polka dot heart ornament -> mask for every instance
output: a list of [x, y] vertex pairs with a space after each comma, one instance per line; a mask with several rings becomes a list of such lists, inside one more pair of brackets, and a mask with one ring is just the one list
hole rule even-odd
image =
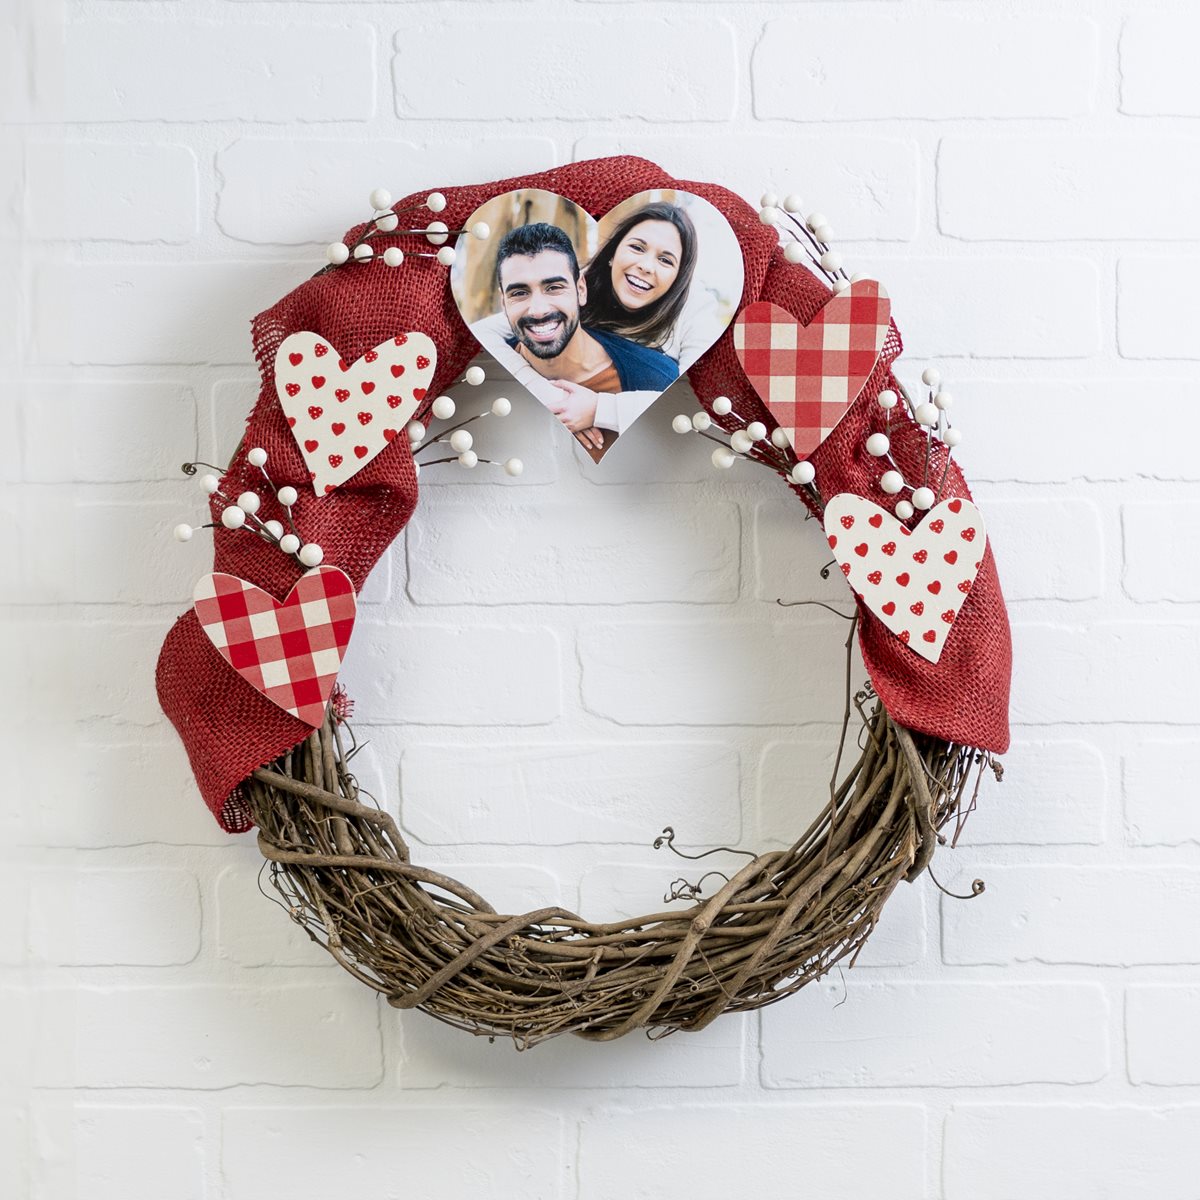
[[280, 403], [310, 474], [315, 493], [323, 497], [362, 470], [400, 434], [425, 397], [436, 367], [437, 353], [433, 340], [421, 332], [402, 333], [381, 343], [354, 362], [349, 364], [325, 338], [306, 330], [286, 337], [275, 357], [275, 384]]
[[850, 586], [884, 625], [914, 652], [937, 664], [982, 564], [986, 535], [982, 514], [969, 500], [954, 498], [934, 506], [922, 523], [911, 529], [871, 502], [853, 494], [841, 493], [829, 500], [824, 514], [827, 540]]

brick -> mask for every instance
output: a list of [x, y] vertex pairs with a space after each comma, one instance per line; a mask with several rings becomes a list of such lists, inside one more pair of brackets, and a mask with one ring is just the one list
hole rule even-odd
[[69, 785], [59, 789], [53, 805], [29, 805], [12, 812], [6, 835], [18, 844], [89, 848], [127, 846], [150, 843], [190, 845], [225, 845], [229, 840], [205, 808], [197, 790], [183, 748], [171, 730], [169, 740], [142, 739], [132, 743], [79, 741]]
[[1129, 598], [1143, 602], [1155, 601], [1194, 602], [1200, 599], [1200, 566], [1192, 554], [1184, 552], [1180, 542], [1180, 530], [1191, 530], [1200, 519], [1200, 504], [1174, 499], [1168, 502], [1124, 503], [1121, 510], [1124, 556], [1122, 580], [1124, 591]]
[[[832, 217], [838, 240], [910, 241], [917, 236], [921, 172], [919, 143], [909, 138], [856, 135], [739, 132], [734, 138], [715, 139], [702, 133], [652, 134], [637, 138], [637, 153], [656, 162], [677, 178], [688, 180], [718, 179], [722, 185], [756, 204], [761, 193], [772, 189], [781, 197], [799, 192], [804, 198], [804, 215], [818, 210]], [[575, 161], [629, 152], [629, 140], [612, 134], [599, 133], [583, 135], [575, 144]], [[829, 167], [821, 172], [819, 192], [811, 191], [812, 179], [805, 179], [799, 164], [820, 163]]]
[[192, 871], [168, 869], [83, 868], [72, 866], [29, 870], [26, 875], [29, 914], [28, 943], [33, 961], [59, 965], [140, 965], [153, 966], [188, 963], [200, 950], [201, 914], [198, 880]]
[[745, 620], [603, 624], [585, 626], [578, 635], [578, 651], [583, 670], [582, 697], [588, 711], [621, 724], [704, 725], [788, 725], [825, 720], [835, 711], [845, 669], [841, 621], [822, 615], [801, 625]]
[[667, 814], [675, 820], [680, 840], [695, 845], [737, 841], [739, 834], [739, 760], [736, 747], [725, 741], [621, 741], [575, 742], [559, 738], [553, 742], [466, 746], [459, 742], [407, 744], [400, 765], [403, 823], [426, 845], [489, 844], [559, 845], [581, 842], [646, 844], [658, 835]]
[[1109, 790], [1109, 770], [1104, 756], [1096, 746], [1083, 740], [1016, 736], [1009, 751], [1001, 760], [1005, 768], [1005, 780], [998, 784], [990, 772], [985, 770], [975, 811], [968, 816], [959, 845], [967, 847], [983, 845], [1099, 845], [1105, 841]]
[[[293, 1193], [299, 1196], [363, 1195], [376, 1197], [437, 1196], [439, 1200], [479, 1200], [479, 1196], [520, 1197], [524, 1200], [565, 1200], [568, 1174], [563, 1117], [555, 1113], [511, 1106], [466, 1108], [460, 1103], [451, 1108], [361, 1106], [329, 1108], [290, 1105], [278, 1107], [227, 1107], [222, 1114], [222, 1176], [225, 1200], [260, 1200], [264, 1195]], [[448, 1138], [463, 1150], [449, 1170], [446, 1156], [433, 1148], [446, 1147]], [[329, 1154], [330, 1145], [342, 1146], [346, 1153]]]
[[[1179, 670], [1179, 663], [1196, 661], [1188, 656], [1200, 653], [1200, 625], [1160, 621], [1089, 621], [1086, 628], [1017, 622], [1013, 626], [1015, 663], [1037, 664], [1036, 672], [1025, 672], [1022, 686], [1014, 689], [1011, 714], [1014, 723], [1039, 725], [1063, 721], [1090, 723], [1131, 722], [1200, 723], [1200, 703], [1187, 673]], [[1112, 663], [1137, 664], [1137, 670], [1112, 671]]]
[[414, 624], [398, 627], [359, 622], [345, 660], [342, 677], [359, 705], [359, 720], [377, 724], [528, 725], [547, 724], [559, 716], [562, 707], [561, 650], [556, 633], [544, 628], [481, 624], [473, 618], [468, 623]]
[[827, 579], [821, 579], [820, 570], [831, 561], [832, 555], [817, 523], [806, 519], [807, 511], [791, 494], [783, 494], [761, 502], [754, 509], [753, 539], [754, 593], [758, 600], [817, 601], [831, 605], [848, 614], [852, 611], [852, 599], [836, 566]]
[[400, 1017], [403, 1044], [396, 1081], [404, 1090], [441, 1087], [498, 1088], [630, 1089], [733, 1086], [743, 1081], [746, 1034], [751, 1019], [743, 1015], [726, 1015], [700, 1032], [678, 1034], [658, 1040], [648, 1055], [645, 1036], [630, 1036], [613, 1043], [595, 1044], [571, 1037], [555, 1038], [522, 1057], [509, 1040], [473, 1038], [421, 1016], [404, 1013]]
[[[74, 580], [72, 591], [75, 602], [143, 604], [174, 603], [183, 608], [189, 607], [197, 576], [211, 569], [211, 549], [199, 540], [208, 538], [207, 530], [197, 536], [198, 545], [180, 546], [173, 541], [172, 530], [182, 519], [192, 514], [176, 502], [156, 503], [80, 503], [75, 506], [69, 569]], [[204, 517], [202, 497], [196, 500], [194, 521], [198, 525]]]
[[[438, 138], [420, 143], [371, 139], [369, 144], [346, 139], [240, 138], [218, 153], [216, 162], [221, 185], [218, 195], [217, 225], [226, 236], [250, 243], [298, 245], [329, 242], [364, 216], [367, 194], [383, 181], [397, 198], [411, 189], [458, 186], [548, 169], [558, 164], [554, 140], [540, 136], [505, 137], [492, 135], [469, 138]], [[420, 178], [414, 178], [412, 163], [420, 164]]]
[[[1130, 389], [1125, 379], [973, 379], [954, 389], [970, 416], [960, 459], [970, 480], [1044, 482], [1123, 480], [1140, 476], [1163, 479], [1200, 479], [1200, 462], [1190, 450], [1187, 438], [1163, 438], [1161, 429], [1186, 423], [1193, 382], [1184, 379], [1159, 381], [1155, 387], [1156, 421], [1128, 421]], [[1039, 436], [1030, 438], [1026, 423], [1012, 419], [1014, 401], [1037, 414]], [[1121, 428], [1121, 437], [1078, 437], [1081, 418], [1095, 429]]]
[[23, 443], [26, 479], [36, 483], [110, 483], [160, 480], [181, 481], [180, 464], [192, 451], [196, 437], [196, 399], [190, 388], [178, 382], [105, 382], [73, 379], [66, 383], [27, 383], [23, 384]]
[[10, 565], [10, 569], [0, 574], [0, 603], [14, 605], [40, 605], [71, 602], [77, 571], [72, 556], [73, 537], [45, 537], [43, 530], [74, 530], [75, 507], [72, 487], [52, 491], [24, 487], [11, 489], [0, 512], [0, 558]]
[[542, 504], [535, 499], [513, 503], [498, 502], [481, 509], [478, 504], [428, 499], [408, 528], [408, 596], [418, 604], [439, 606], [484, 601], [494, 604], [623, 604], [677, 601], [693, 604], [731, 603], [739, 592], [740, 524], [737, 506], [727, 503], [648, 503], [644, 488], [605, 493], [604, 502]]
[[[1054, 288], [1038, 289], [1029, 287], [1029, 261], [1020, 257], [959, 257], [938, 259], [918, 258], [876, 260], [877, 272], [892, 298], [894, 319], [903, 336], [908, 357], [937, 359], [949, 357], [1070, 359], [1096, 356], [1101, 349], [1100, 280], [1097, 262], [1084, 258], [1041, 258], [1039, 268], [1054, 281]], [[976, 436], [968, 420], [966, 430], [969, 440]]]
[[1057, 498], [1051, 507], [1043, 496], [1029, 500], [978, 496], [987, 523], [988, 537], [995, 555], [1005, 597], [1010, 601], [1047, 599], [1065, 602], [1093, 599], [1101, 595], [1105, 589], [1106, 566], [1105, 541], [1100, 509], [1092, 501]]
[[[1134, 1084], [1167, 1086], [1200, 1084], [1200, 1048], [1194, 1035], [1200, 1013], [1200, 987], [1150, 984], [1129, 986], [1126, 992], [1126, 1030], [1129, 1078]], [[1185, 921], [1176, 921], [1172, 924], [1184, 925]]]
[[[922, 1200], [931, 1194], [932, 1181], [927, 1179], [926, 1114], [921, 1106], [878, 1104], [765, 1105], [734, 1101], [724, 1105], [694, 1105], [602, 1111], [581, 1126], [579, 1200], [659, 1200], [667, 1196], [745, 1196], [770, 1193], [783, 1180], [803, 1180], [804, 1194], [864, 1197], [885, 1194], [897, 1200]], [[719, 1152], [697, 1152], [703, 1146], [719, 1147]]]
[[198, 1109], [167, 1104], [141, 1105], [92, 1104], [41, 1096], [35, 1105], [33, 1131], [40, 1151], [34, 1173], [37, 1197], [86, 1197], [90, 1200], [125, 1200], [140, 1193], [149, 1178], [161, 1179], [173, 1200], [205, 1200], [205, 1121]]
[[[1051, 241], [1141, 239], [1189, 239], [1193, 229], [1192, 215], [1200, 199], [1200, 184], [1187, 167], [1200, 153], [1200, 139], [1148, 135], [1084, 136], [1074, 135], [949, 137], [942, 140], [937, 152], [937, 197], [939, 230], [947, 236], [976, 240]], [[1137, 179], [1148, 195], [1159, 197], [1150, 223], [1121, 188], [1112, 187], [1113, 179]], [[1020, 184], [1032, 177], [1040, 181], [1036, 190]]]
[[1200, 1167], [1200, 1106], [1154, 1108], [1125, 1105], [1082, 1104], [1073, 1099], [1069, 1104], [954, 1105], [946, 1117], [943, 1176], [945, 1200], [1081, 1200], [1115, 1200], [1119, 1197], [1152, 1196], [1157, 1200], [1186, 1200], [1194, 1194], [1194, 1179]]
[[1179, 797], [1190, 794], [1190, 782], [1200, 776], [1200, 749], [1193, 733], [1161, 737], [1140, 737], [1123, 758], [1126, 841], [1141, 846], [1176, 846], [1200, 842], [1200, 810], [1190, 804], [1176, 802]]
[[[737, 98], [736, 33], [725, 21], [645, 16], [639, 22], [638, 36], [632, 40], [623, 14], [596, 19], [557, 16], [553, 24], [554, 75], [526, 74], [523, 85], [513, 87], [512, 64], [529, 60], [528, 30], [522, 22], [467, 12], [456, 26], [448, 12], [436, 28], [408, 27], [396, 35], [393, 74], [397, 113], [402, 119], [511, 120], [544, 120], [550, 111], [558, 121], [654, 117], [674, 122], [726, 120], [733, 116]], [[456, 48], [451, 60], [427, 52], [432, 38]], [[621, 62], [621, 86], [614, 86], [612, 63]], [[662, 57], [662, 47], [670, 46], [669, 67]], [[484, 107], [477, 100], [482, 94], [490, 98]]]
[[[943, 897], [943, 956], [947, 962], [963, 964], [1004, 964], [1028, 962], [1124, 966], [1165, 963], [1200, 962], [1200, 930], [1193, 922], [1163, 920], [1163, 914], [1192, 912], [1200, 902], [1200, 871], [1194, 868], [1054, 865], [1004, 866], [975, 863], [957, 882], [978, 874], [988, 883], [985, 897], [965, 903]], [[950, 890], [963, 890], [947, 881]]]
[[376, 995], [356, 980], [332, 984], [251, 986], [197, 985], [145, 987], [0, 988], [0, 1013], [7, 1027], [23, 1029], [22, 1040], [0, 1042], [0, 1065], [3, 1077], [42, 1088], [97, 1088], [130, 1087], [217, 1089], [243, 1084], [355, 1088], [372, 1087], [381, 1079], [382, 1061]]
[[1119, 45], [1120, 112], [1139, 115], [1200, 116], [1200, 87], [1188, 47], [1200, 36], [1200, 13], [1183, 9], [1174, 12], [1132, 11], [1122, 21]]
[[375, 37], [368, 25], [325, 25], [280, 23], [206, 22], [176, 18], [155, 23], [140, 17], [136, 26], [126, 21], [80, 18], [67, 25], [65, 120], [96, 122], [155, 121], [182, 122], [223, 121], [298, 122], [361, 121], [375, 113]]
[[[769, 21], [754, 51], [751, 67], [755, 117], [813, 122], [882, 119], [943, 120], [953, 118], [1073, 117], [1088, 113], [1094, 103], [1098, 54], [1096, 25], [1089, 20], [1030, 13], [1017, 16], [938, 11], [925, 16], [873, 8], [868, 22], [857, 12], [823, 6], [803, 15]], [[938, 61], [937, 71], [906, 73], [901, 82], [896, 73], [897, 62]], [[1027, 72], [1027, 87], [1012, 88], [1010, 64], [1019, 60]], [[820, 20], [821, 38], [811, 37], [813, 20]]]
[[93, 141], [32, 142], [26, 149], [26, 222], [30, 235], [50, 240], [112, 240], [131, 243], [157, 242], [182, 243], [196, 236], [198, 225], [198, 175], [195, 151], [183, 145], [104, 144]]
[[17, 1200], [27, 1196], [31, 1185], [29, 1176], [30, 1156], [26, 1109], [3, 1103], [0, 1107], [0, 1155], [6, 1166], [6, 1183]]
[[249, 319], [301, 283], [317, 268], [314, 262], [259, 262], [233, 261], [164, 263], [43, 263], [35, 273], [32, 301], [34, 361], [47, 364], [105, 365], [181, 363], [244, 364], [252, 360]]
[[1117, 339], [1120, 356], [1132, 359], [1199, 359], [1200, 355], [1194, 336], [1196, 317], [1195, 297], [1188, 284], [1200, 267], [1200, 258], [1187, 258], [1177, 254], [1164, 258], [1125, 256], [1118, 263], [1117, 309]]
[[765, 1087], [978, 1087], [1033, 1082], [1088, 1083], [1104, 1077], [1109, 1071], [1108, 1003], [1102, 988], [1094, 984], [924, 983], [864, 983], [852, 977], [811, 984], [786, 1003], [763, 1010], [762, 1076]]

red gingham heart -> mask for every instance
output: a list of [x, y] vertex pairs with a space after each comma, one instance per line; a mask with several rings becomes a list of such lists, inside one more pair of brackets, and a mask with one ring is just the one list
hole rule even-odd
[[336, 567], [322, 565], [302, 575], [282, 602], [249, 582], [223, 572], [203, 576], [194, 590], [194, 607], [201, 626], [219, 653], [241, 676], [270, 701], [310, 726], [320, 727], [354, 624], [357, 600], [349, 577]]
[[884, 288], [875, 280], [859, 280], [829, 300], [806, 327], [787, 311], [765, 300], [750, 304], [739, 314], [734, 325], [734, 348], [749, 381], [785, 433], [798, 457], [805, 459], [836, 426], [867, 382], [881, 353], [890, 323], [890, 301]]

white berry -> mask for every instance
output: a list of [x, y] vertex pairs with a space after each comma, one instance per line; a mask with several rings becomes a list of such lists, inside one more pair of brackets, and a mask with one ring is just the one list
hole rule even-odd
[[818, 242], [828, 245], [833, 239], [833, 229], [827, 224], [822, 224], [817, 226], [813, 232], [815, 237]]
[[507, 460], [504, 464], [504, 469], [507, 475], [515, 477], [519, 476], [523, 473], [524, 467], [523, 461], [518, 458], [514, 457]]
[[832, 285], [832, 289], [835, 294], [840, 294], [849, 288], [850, 285], [848, 280], [841, 278], [837, 278]]
[[732, 409], [732, 402], [728, 396], [718, 396], [712, 401], [711, 408], [714, 413], [720, 416], [728, 415]]
[[843, 261], [840, 253], [830, 250], [823, 253], [819, 261], [821, 266], [827, 271], [834, 272], [840, 269]]
[[881, 390], [877, 398], [877, 402], [880, 408], [885, 410], [889, 410], [895, 407], [898, 402], [898, 397], [896, 392], [890, 388]]
[[300, 547], [300, 539], [294, 534], [289, 533], [280, 538], [279, 547], [286, 554], [295, 554]]
[[708, 430], [712, 424], [711, 418], [708, 413], [702, 411], [694, 414], [691, 419], [693, 428], [698, 431], [702, 432]]
[[672, 427], [675, 432], [679, 434], [685, 434], [691, 432], [693, 428], [691, 419], [685, 414], [677, 414], [672, 421]]
[[185, 523], [181, 523], [174, 528], [173, 533], [175, 540], [182, 542], [188, 541], [192, 538], [194, 531], [192, 526]]
[[468, 469], [472, 469], [477, 466], [479, 460], [476, 452], [468, 449], [459, 455], [458, 462], [464, 467]]
[[422, 440], [426, 433], [426, 427], [419, 421], [414, 420], [408, 423], [406, 427], [406, 432], [408, 437], [411, 442], [418, 442]]
[[353, 257], [359, 261], [366, 261], [371, 259], [374, 254], [373, 248], [367, 243], [361, 243], [354, 248]]
[[501, 417], [507, 416], [511, 413], [512, 409], [511, 401], [504, 397], [498, 397], [492, 402], [491, 409], [492, 414]]
[[293, 487], [289, 485], [285, 485], [278, 490], [276, 495], [280, 504], [285, 507], [290, 507], [296, 503], [298, 496], [297, 490]]
[[797, 194], [789, 194], [783, 201], [784, 210], [790, 214], [794, 214], [802, 210], [802, 200]]
[[940, 373], [937, 368], [931, 366], [926, 368], [922, 373], [921, 378], [922, 382], [930, 387], [937, 387], [941, 379]]
[[237, 500], [237, 506], [246, 513], [251, 514], [257, 513], [261, 503], [260, 497], [254, 492], [248, 491], [240, 494]]
[[938, 420], [938, 409], [931, 403], [925, 403], [918, 406], [914, 415], [918, 424], [929, 427], [937, 426]]
[[389, 247], [384, 251], [383, 260], [386, 265], [390, 267], [399, 267], [404, 262], [404, 252], [398, 247]]
[[301, 563], [307, 567], [312, 568], [318, 566], [322, 561], [324, 556], [322, 547], [318, 543], [309, 542], [299, 549], [299, 556]]
[[759, 214], [760, 222], [766, 225], [773, 225], [778, 219], [778, 209], [773, 206], [765, 206], [760, 209]]
[[260, 447], [255, 447], [250, 450], [247, 455], [247, 460], [250, 465], [257, 467], [261, 467], [265, 465], [268, 456], [266, 450]]
[[472, 237], [478, 240], [485, 240], [489, 237], [491, 232], [490, 227], [485, 221], [476, 221], [470, 228], [470, 233]]
[[936, 499], [934, 491], [925, 485], [917, 488], [913, 493], [912, 498], [912, 502], [916, 509], [927, 510], [932, 507]]
[[374, 223], [377, 229], [385, 233], [390, 233], [398, 229], [399, 221], [398, 217], [395, 213], [389, 212], [376, 218]]
[[915, 511], [913, 506], [908, 500], [901, 500], [896, 503], [895, 508], [895, 514], [898, 519], [902, 520], [906, 520], [912, 517]]
[[448, 233], [448, 227], [443, 221], [434, 221], [429, 223], [426, 229], [426, 238], [431, 244], [440, 246], [447, 241]]
[[754, 421], [748, 425], [746, 431], [753, 441], [760, 441], [766, 438], [767, 432], [765, 424], [760, 421]]
[[447, 204], [445, 196], [439, 192], [434, 192], [427, 197], [426, 206], [430, 212], [441, 212], [446, 208]]
[[779, 449], [785, 449], [790, 446], [790, 442], [786, 433], [782, 427], [777, 427], [771, 432], [770, 439], [773, 446]]
[[760, 199], [760, 207], [777, 207], [779, 203], [779, 198], [774, 192], [765, 192]]
[[791, 474], [792, 481], [800, 485], [805, 486], [812, 483], [815, 477], [815, 469], [809, 461], [805, 460], [797, 463], [792, 469]]
[[437, 259], [440, 264], [444, 266], [451, 266], [456, 260], [456, 252], [454, 248], [449, 246], [445, 246], [437, 251]]
[[219, 489], [219, 482], [216, 476], [211, 474], [205, 474], [200, 478], [199, 482], [202, 489], [206, 494], [212, 495]]
[[806, 257], [806, 251], [804, 245], [798, 241], [790, 241], [784, 247], [784, 255], [787, 262], [795, 264], [803, 262]]
[[265, 522], [265, 529], [277, 540], [283, 536], [284, 530], [282, 523], [277, 520], [269, 520]]
[[432, 412], [435, 417], [441, 420], [447, 420], [453, 417], [456, 410], [456, 406], [454, 401], [451, 397], [442, 395], [436, 398], [432, 405]]
[[961, 444], [963, 435], [958, 428], [947, 429], [943, 437], [944, 442], [951, 450]]
[[874, 457], [881, 457], [887, 454], [890, 449], [890, 441], [886, 434], [878, 432], [872, 434], [867, 438], [866, 445], [866, 449], [869, 454]]
[[735, 431], [731, 434], [730, 443], [731, 447], [736, 453], [743, 454], [748, 452], [753, 447], [753, 440], [746, 430], [740, 429]]
[[458, 429], [452, 433], [449, 440], [451, 448], [457, 453], [461, 454], [471, 449], [473, 444], [473, 438], [471, 433], [465, 429]]
[[349, 249], [343, 242], [335, 242], [328, 245], [326, 249], [326, 257], [328, 262], [334, 265], [340, 265], [346, 262], [349, 257]]
[[240, 528], [245, 524], [246, 518], [246, 513], [240, 507], [234, 506], [229, 506], [222, 511], [221, 516], [221, 523], [228, 529], [235, 530]]
[[477, 365], [473, 365], [466, 370], [464, 378], [466, 383], [471, 386], [477, 386], [483, 383], [485, 379], [485, 372], [483, 368]]
[[889, 470], [882, 475], [879, 482], [880, 487], [883, 492], [890, 495], [898, 494], [904, 488], [904, 483], [902, 475], [897, 470]]
[[369, 196], [369, 203], [373, 209], [378, 211], [391, 208], [393, 201], [391, 193], [385, 188], [380, 187], [373, 190]]
[[825, 225], [827, 222], [825, 215], [819, 212], [814, 212], [807, 217], [806, 224], [810, 231], [814, 231], [819, 227]]
[[953, 394], [945, 390], [936, 392], [933, 402], [937, 409], [944, 411], [949, 410], [953, 404]]
[[714, 449], [712, 453], [711, 460], [714, 466], [721, 469], [727, 469], [731, 468], [736, 460], [736, 456], [726, 447], [721, 446]]

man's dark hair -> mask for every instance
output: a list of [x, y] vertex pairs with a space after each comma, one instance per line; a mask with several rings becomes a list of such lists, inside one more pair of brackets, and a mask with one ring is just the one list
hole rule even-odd
[[574, 281], [578, 281], [580, 273], [575, 248], [569, 237], [561, 228], [545, 222], [539, 222], [513, 228], [501, 240], [497, 251], [496, 266], [496, 284], [499, 288], [501, 265], [507, 258], [515, 255], [532, 257], [545, 250], [554, 250], [562, 253], [567, 257]]

